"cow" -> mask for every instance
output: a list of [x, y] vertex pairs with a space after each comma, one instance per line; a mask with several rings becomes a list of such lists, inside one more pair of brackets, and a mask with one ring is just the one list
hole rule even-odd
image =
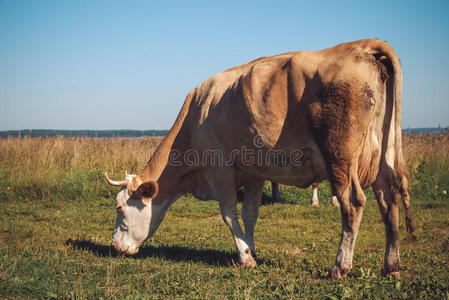
[[[315, 207], [319, 207], [318, 192], [319, 183], [313, 183], [312, 185], [312, 189], [311, 206]], [[272, 189], [272, 197], [275, 203], [276, 202], [281, 202], [282, 200], [281, 195], [280, 197], [279, 184], [274, 182], [273, 182], [271, 183]], [[331, 202], [334, 207], [338, 207], [340, 206], [338, 200], [336, 196], [332, 195]]]
[[[265, 179], [302, 188], [327, 179], [340, 205], [342, 225], [341, 240], [334, 263], [329, 272], [330, 278], [337, 279], [343, 277], [351, 270], [354, 248], [366, 201], [363, 189], [369, 187], [373, 189], [386, 230], [386, 248], [382, 275], [399, 276], [400, 267], [398, 207], [401, 197], [405, 213], [407, 234], [412, 239], [416, 239], [411, 213], [408, 180], [409, 174], [402, 155], [401, 129], [402, 71], [398, 56], [390, 45], [378, 39], [366, 39], [342, 44], [322, 50], [310, 52], [301, 51], [260, 58], [215, 75], [200, 84], [188, 94], [175, 122], [142, 171], [136, 175], [126, 175], [123, 181], [106, 180], [112, 185], [122, 187], [116, 198], [117, 216], [111, 245], [119, 252], [130, 255], [137, 254], [140, 245], [154, 234], [171, 204], [183, 194], [190, 193], [201, 200], [218, 199], [222, 219], [231, 231], [241, 265], [245, 267], [256, 267], [254, 232]], [[245, 231], [241, 229], [236, 208], [237, 196], [236, 190], [242, 187], [244, 191], [241, 215]]]

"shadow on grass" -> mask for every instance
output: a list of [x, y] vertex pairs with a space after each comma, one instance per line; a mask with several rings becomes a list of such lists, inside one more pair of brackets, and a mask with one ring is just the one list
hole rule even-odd
[[[227, 266], [238, 265], [238, 260], [235, 254], [232, 254], [228, 252], [215, 250], [199, 250], [177, 246], [163, 246], [159, 247], [147, 246], [139, 248], [139, 253], [131, 257], [135, 259], [151, 258], [152, 257], [164, 258], [172, 261], [181, 262], [200, 262], [216, 266]], [[117, 254], [113, 248], [109, 246], [98, 244], [88, 240], [76, 240], [68, 239], [65, 244], [77, 250], [85, 250], [90, 252], [99, 257], [120, 257], [122, 254]], [[264, 263], [261, 259], [256, 259], [258, 264]]]

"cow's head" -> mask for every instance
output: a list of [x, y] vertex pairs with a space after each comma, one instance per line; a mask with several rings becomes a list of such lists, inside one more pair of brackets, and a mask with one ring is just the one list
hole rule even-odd
[[112, 245], [116, 251], [130, 255], [136, 254], [139, 250], [139, 246], [148, 238], [153, 234], [166, 212], [160, 211], [162, 206], [152, 206], [152, 199], [158, 194], [158, 184], [153, 181], [141, 182], [137, 175], [130, 174], [126, 174], [124, 181], [111, 181], [105, 172], [105, 177], [109, 184], [122, 187], [116, 198], [116, 208], [117, 214], [115, 226], [112, 239]]

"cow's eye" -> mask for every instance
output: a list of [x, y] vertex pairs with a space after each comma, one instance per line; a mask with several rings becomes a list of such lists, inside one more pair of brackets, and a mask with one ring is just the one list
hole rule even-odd
[[120, 204], [116, 206], [116, 211], [119, 213], [123, 213], [123, 209], [124, 211], [123, 206], [124, 205]]

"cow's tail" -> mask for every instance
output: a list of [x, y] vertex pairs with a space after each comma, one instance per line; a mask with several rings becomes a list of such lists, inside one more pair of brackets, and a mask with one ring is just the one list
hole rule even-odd
[[398, 183], [400, 192], [402, 196], [402, 199], [406, 222], [407, 237], [412, 241], [416, 241], [417, 237], [412, 218], [410, 206], [410, 193], [409, 182], [410, 174], [404, 159], [402, 149], [402, 127], [401, 123], [402, 113], [402, 71], [399, 59], [395, 53], [392, 57], [393, 73], [393, 92], [388, 94], [393, 95], [394, 107], [393, 115], [395, 122], [390, 125], [394, 126], [395, 136], [395, 173]]
[[402, 128], [401, 124], [402, 106], [402, 71], [399, 59], [392, 47], [385, 42], [378, 40], [366, 40], [370, 43], [369, 47], [375, 56], [380, 59], [387, 69], [390, 81], [387, 85], [387, 103], [392, 103], [393, 110], [390, 125], [390, 135], [394, 135], [394, 172], [398, 183], [399, 191], [402, 197], [403, 206], [406, 220], [406, 225], [407, 237], [414, 242], [418, 239], [414, 228], [410, 206], [409, 181], [410, 175], [403, 157], [402, 148]]

